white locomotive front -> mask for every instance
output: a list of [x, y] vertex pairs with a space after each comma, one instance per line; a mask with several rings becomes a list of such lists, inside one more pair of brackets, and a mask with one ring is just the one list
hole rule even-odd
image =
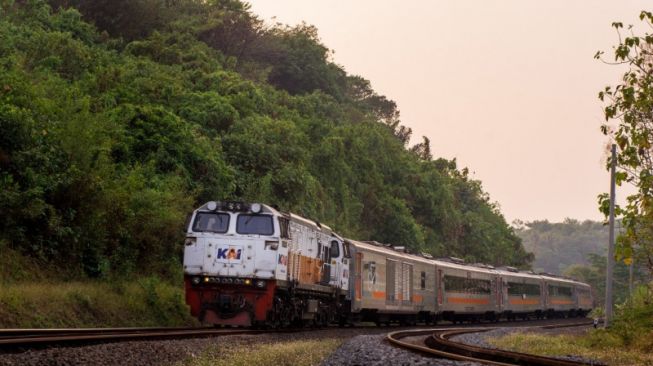
[[209, 323], [235, 325], [272, 324], [311, 321], [324, 323], [331, 321], [344, 300], [348, 286], [348, 262], [342, 240], [331, 229], [316, 222], [257, 203], [227, 202], [210, 201], [193, 212], [188, 228], [184, 254], [184, 269], [186, 288], [186, 301], [190, 305], [192, 314]]

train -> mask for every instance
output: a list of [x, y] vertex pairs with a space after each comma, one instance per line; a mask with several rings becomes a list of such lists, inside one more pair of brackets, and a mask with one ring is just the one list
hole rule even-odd
[[451, 322], [585, 316], [593, 307], [592, 289], [588, 284], [551, 274], [520, 271], [512, 267], [496, 267], [485, 264], [470, 264], [456, 258], [434, 258], [430, 255], [409, 253], [405, 248], [372, 241], [360, 241], [343, 237], [326, 225], [265, 204], [227, 201], [211, 201], [194, 210], [190, 218], [185, 238], [183, 259], [185, 299], [193, 316], [202, 322], [219, 326], [263, 327], [275, 328], [307, 325], [324, 326], [334, 323], [344, 326], [361, 322], [373, 322], [378, 325], [399, 324], [433, 324], [442, 320]]

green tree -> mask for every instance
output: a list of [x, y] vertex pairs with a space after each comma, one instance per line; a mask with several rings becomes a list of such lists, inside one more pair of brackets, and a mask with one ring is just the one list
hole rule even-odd
[[[599, 99], [607, 104], [604, 109], [605, 121], [600, 130], [618, 146], [617, 159], [618, 172], [616, 176], [617, 184], [628, 183], [633, 184], [637, 189], [637, 193], [628, 196], [626, 206], [617, 208], [616, 213], [622, 217], [626, 233], [618, 238], [618, 257], [623, 258], [640, 257], [648, 264], [649, 270], [653, 275], [653, 34], [634, 35], [622, 36], [623, 23], [615, 22], [613, 26], [619, 35], [620, 42], [614, 49], [614, 64], [624, 65], [628, 68], [622, 79], [622, 83], [614, 87], [609, 86], [599, 93]], [[600, 208], [607, 215], [609, 208], [609, 196], [603, 193], [599, 198]], [[653, 22], [653, 12], [642, 11], [639, 18], [650, 27]], [[596, 58], [602, 58], [603, 52], [597, 52]]]
[[185, 221], [192, 208], [208, 200], [239, 199], [271, 203], [333, 226], [341, 234], [363, 240], [375, 240], [437, 255], [459, 255], [469, 260], [528, 267], [532, 259], [481, 185], [452, 161], [432, 158], [429, 139], [409, 147], [410, 128], [401, 125], [396, 103], [374, 91], [363, 77], [349, 75], [330, 60], [330, 51], [319, 39], [316, 28], [304, 24], [294, 27], [263, 24], [244, 3], [236, 0], [197, 1], [193, 0], [93, 1], [49, 1], [38, 0], [0, 3], [0, 243], [46, 263], [58, 266], [71, 277], [127, 276], [134, 273], [171, 275], [179, 272]]

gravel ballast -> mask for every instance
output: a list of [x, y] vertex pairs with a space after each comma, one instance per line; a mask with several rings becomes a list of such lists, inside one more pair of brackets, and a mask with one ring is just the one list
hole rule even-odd
[[[238, 347], [247, 348], [257, 344], [266, 344], [299, 340], [335, 338], [344, 340], [363, 335], [377, 338], [369, 344], [371, 353], [376, 349], [390, 349], [394, 351], [400, 351], [383, 340], [387, 332], [397, 330], [401, 328], [371, 328], [336, 328], [288, 333], [274, 333], [255, 335], [239, 335], [191, 339], [138, 341], [99, 344], [74, 347], [63, 347], [28, 351], [23, 353], [7, 354], [0, 354], [0, 366], [17, 366], [44, 365], [48, 366], [83, 365], [97, 365], [101, 366], [124, 365], [164, 365], [182, 364], [207, 352], [218, 353]], [[392, 359], [385, 357], [384, 362], [379, 364], [389, 364]], [[415, 355], [415, 359], [422, 358]]]
[[[289, 333], [273, 333], [257, 335], [239, 335], [192, 339], [138, 341], [99, 344], [73, 347], [62, 347], [27, 351], [23, 353], [0, 354], [0, 366], [45, 365], [98, 365], [102, 366], [121, 365], [162, 365], [183, 364], [207, 352], [219, 354], [225, 350], [256, 345], [299, 340], [335, 338], [344, 340], [342, 346], [324, 360], [322, 365], [423, 365], [466, 366], [478, 364], [467, 362], [461, 362], [430, 358], [411, 351], [401, 349], [392, 345], [385, 340], [385, 335], [389, 332], [403, 329], [394, 327], [386, 328], [335, 328]], [[484, 347], [490, 347], [485, 340], [489, 337], [496, 337], [516, 331], [538, 331], [538, 328], [519, 328], [511, 327], [489, 332], [468, 334], [457, 337], [458, 341]], [[563, 328], [546, 331], [556, 333], [577, 331], [570, 328]]]
[[480, 364], [471, 362], [463, 362], [440, 359], [420, 355], [420, 354], [394, 346], [385, 340], [385, 334], [378, 335], [360, 335], [352, 338], [346, 342], [338, 349], [322, 362], [321, 366], [356, 365], [391, 365], [395, 366], [414, 365], [463, 366], [480, 366]]

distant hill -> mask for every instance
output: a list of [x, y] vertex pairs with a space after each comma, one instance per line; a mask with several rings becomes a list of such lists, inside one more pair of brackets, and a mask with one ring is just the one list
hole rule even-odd
[[569, 266], [576, 264], [589, 265], [589, 253], [604, 256], [607, 248], [608, 238], [608, 227], [599, 222], [587, 220], [582, 222], [574, 219], [566, 219], [561, 223], [552, 223], [546, 220], [525, 223], [517, 222], [515, 231], [522, 240], [524, 247], [535, 255], [533, 266], [534, 271], [544, 271], [561, 275]]

